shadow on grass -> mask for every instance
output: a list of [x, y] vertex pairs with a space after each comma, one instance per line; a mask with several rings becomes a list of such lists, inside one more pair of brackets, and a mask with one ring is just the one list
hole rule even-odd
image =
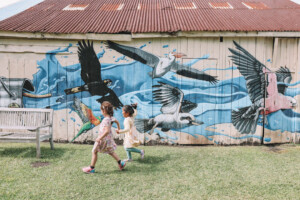
[[145, 155], [145, 158], [143, 160], [139, 159], [133, 161], [136, 162], [143, 164], [156, 164], [166, 161], [170, 159], [170, 155], [160, 156], [155, 156]]
[[[134, 161], [132, 162], [127, 163], [125, 169], [124, 167], [123, 171], [115, 170], [108, 171], [105, 173], [110, 174], [127, 173], [138, 174], [148, 174], [152, 172], [159, 171], [165, 171], [165, 169], [159, 164], [171, 159], [169, 154], [164, 156], [148, 156], [143, 159], [144, 160], [138, 159], [134, 159]], [[142, 163], [142, 167], [141, 165]]]
[[[7, 157], [26, 158], [36, 158], [36, 148], [32, 147], [19, 147], [21, 148], [13, 147], [1, 147], [0, 150], [0, 157]], [[54, 148], [54, 150], [52, 150], [48, 147], [41, 147], [41, 159], [48, 158], [46, 159], [58, 158], [63, 156], [67, 149], [63, 148]]]

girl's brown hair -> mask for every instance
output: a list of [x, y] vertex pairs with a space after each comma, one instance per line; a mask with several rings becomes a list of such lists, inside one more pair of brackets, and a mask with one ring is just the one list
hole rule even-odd
[[106, 101], [104, 101], [101, 105], [101, 110], [105, 111], [108, 115], [113, 116], [114, 113], [112, 104], [110, 102]]

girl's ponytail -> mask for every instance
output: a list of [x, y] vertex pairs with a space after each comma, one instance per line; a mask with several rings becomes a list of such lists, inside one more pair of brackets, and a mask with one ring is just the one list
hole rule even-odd
[[130, 118], [134, 113], [134, 109], [138, 108], [137, 107], [137, 105], [135, 104], [130, 104], [132, 105], [127, 105], [123, 106], [123, 108], [126, 113], [129, 113]]
[[101, 105], [101, 110], [104, 110], [108, 115], [113, 116], [114, 113], [112, 104], [110, 102], [106, 101], [104, 101]]

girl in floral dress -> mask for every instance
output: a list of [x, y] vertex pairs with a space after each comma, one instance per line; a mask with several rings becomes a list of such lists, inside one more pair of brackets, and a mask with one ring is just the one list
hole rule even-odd
[[97, 154], [98, 152], [108, 154], [111, 156], [118, 162], [119, 168], [122, 171], [126, 164], [126, 162], [120, 160], [118, 156], [115, 152], [117, 146], [114, 141], [111, 129], [112, 125], [112, 122], [117, 122], [115, 123], [119, 124], [117, 120], [113, 117], [113, 108], [112, 104], [107, 101], [104, 101], [101, 105], [101, 111], [104, 117], [100, 125], [99, 131], [99, 135], [96, 140], [96, 141], [92, 150], [92, 156], [91, 165], [82, 169], [83, 172], [88, 173], [94, 173], [95, 171], [95, 165], [97, 161]]

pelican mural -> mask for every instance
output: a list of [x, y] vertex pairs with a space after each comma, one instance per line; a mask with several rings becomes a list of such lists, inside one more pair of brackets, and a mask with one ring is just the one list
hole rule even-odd
[[[239, 71], [245, 77], [246, 81], [246, 85], [252, 104], [251, 106], [244, 107], [237, 110], [238, 111], [232, 110], [232, 123], [240, 133], [248, 134], [251, 133], [255, 133], [258, 120], [260, 114], [264, 114], [260, 111], [264, 111], [266, 115], [277, 111], [283, 109], [290, 109], [296, 106], [296, 100], [289, 96], [285, 96], [284, 94], [287, 86], [283, 83], [290, 83], [292, 78], [289, 69], [285, 67], [280, 67], [280, 69], [275, 72], [273, 72], [260, 62], [254, 57], [246, 50], [233, 40], [234, 45], [239, 51], [229, 48], [230, 51], [233, 55], [230, 56], [234, 64], [236, 64]], [[278, 87], [278, 81], [282, 82]]]
[[151, 135], [156, 127], [162, 128], [160, 129], [165, 132], [171, 129], [178, 129], [186, 127], [193, 125], [200, 125], [204, 122], [198, 122], [193, 115], [188, 112], [195, 108], [196, 108], [196, 104], [193, 103], [187, 100], [183, 101], [184, 95], [182, 91], [176, 87], [167, 84], [159, 81], [159, 85], [154, 85], [155, 90], [153, 91], [154, 99], [162, 104], [161, 110], [162, 114], [160, 114], [150, 119], [136, 119], [135, 124], [137, 128], [140, 132], [147, 132], [150, 130]]
[[107, 46], [112, 49], [133, 59], [149, 66], [153, 68], [153, 71], [149, 73], [150, 77], [157, 78], [161, 77], [167, 73], [167, 72], [172, 71], [180, 75], [190, 78], [207, 81], [211, 83], [217, 83], [218, 81], [215, 76], [212, 76], [206, 73], [182, 64], [178, 64], [175, 59], [184, 56], [184, 54], [176, 53], [173, 52], [169, 53], [167, 58], [162, 58], [142, 50], [141, 49], [123, 45], [118, 44], [111, 41], [107, 41]]
[[72, 88], [65, 89], [65, 93], [68, 95], [84, 91], [88, 91], [92, 96], [98, 95], [103, 97], [97, 100], [100, 104], [104, 101], [110, 101], [115, 108], [121, 108], [123, 105], [114, 92], [114, 91], [107, 87], [111, 85], [112, 81], [109, 79], [102, 80], [101, 75], [101, 65], [94, 50], [92, 41], [91, 44], [88, 40], [87, 44], [85, 41], [79, 42], [78, 53], [79, 61], [81, 65], [81, 77], [85, 84], [81, 86]]

